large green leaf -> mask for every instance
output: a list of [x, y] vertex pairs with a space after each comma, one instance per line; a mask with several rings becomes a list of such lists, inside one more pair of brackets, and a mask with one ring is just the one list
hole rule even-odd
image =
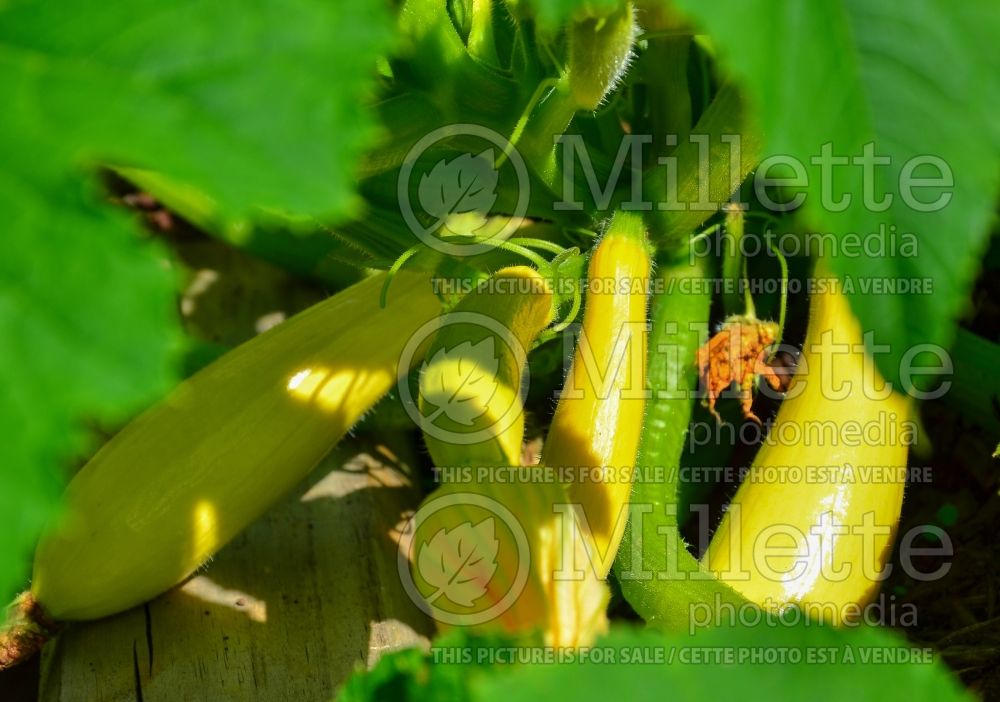
[[466, 629], [456, 629], [435, 640], [437, 652], [430, 655], [418, 648], [403, 649], [381, 657], [377, 665], [370, 670], [360, 668], [344, 685], [337, 695], [338, 702], [379, 702], [383, 700], [398, 702], [470, 702], [470, 682], [475, 676], [490, 675], [493, 651], [515, 647], [538, 646], [542, 636], [516, 636], [497, 632], [478, 635], [470, 634]]
[[69, 179], [41, 187], [8, 171], [0, 171], [0, 212], [4, 212], [5, 230], [0, 247], [0, 364], [0, 442], [5, 447], [0, 468], [0, 511], [8, 522], [0, 541], [0, 597], [3, 601], [25, 584], [28, 558], [38, 532], [55, 508], [70, 456], [84, 449], [82, 420], [89, 418], [115, 423], [166, 390], [172, 379], [172, 352], [178, 347], [172, 276], [166, 260], [154, 246], [140, 242], [127, 215], [97, 205], [85, 188]]
[[754, 626], [728, 626], [668, 635], [649, 629], [617, 628], [589, 650], [555, 650], [533, 646], [527, 641], [476, 638], [456, 631], [436, 641], [430, 656], [412, 648], [383, 657], [373, 670], [360, 672], [347, 683], [339, 699], [354, 702], [390, 699], [406, 702], [457, 700], [500, 702], [511, 699], [536, 700], [565, 699], [577, 702], [659, 699], [841, 699], [881, 701], [887, 698], [940, 702], [971, 699], [945, 667], [926, 649], [912, 649], [897, 635], [877, 628], [835, 629], [822, 625], [772, 621]]
[[619, 629], [598, 644], [583, 662], [562, 665], [530, 664], [473, 679], [471, 698], [480, 702], [500, 702], [511, 698], [531, 700], [566, 699], [583, 702], [606, 700], [611, 690], [615, 699], [634, 700], [665, 698], [682, 700], [711, 699], [822, 699], [878, 702], [887, 698], [934, 702], [971, 699], [942, 665], [933, 661], [926, 652], [909, 649], [894, 635], [878, 629], [840, 630], [814, 625], [790, 627], [721, 627], [702, 631], [692, 637], [681, 634], [666, 638], [652, 631]]
[[[829, 2], [801, 2], [797, 0], [721, 0], [712, 4], [682, 0], [678, 4], [714, 37], [725, 65], [749, 88], [766, 140], [765, 154], [790, 155], [805, 165], [809, 180], [805, 210], [812, 228], [837, 235], [885, 232], [884, 238], [912, 232], [918, 239], [917, 256], [901, 250], [895, 255], [846, 255], [843, 248], [829, 262], [842, 279], [856, 283], [850, 298], [866, 329], [879, 329], [875, 342], [890, 344], [890, 352], [878, 355], [879, 366], [890, 380], [898, 380], [901, 360], [907, 350], [920, 343], [949, 344], [984, 248], [1000, 170], [1000, 123], [994, 118], [1000, 108], [1000, 53], [986, 49], [1000, 36], [1000, 7], [988, 0], [955, 3], [944, 0], [920, 0], [902, 6], [889, 0], [833, 0]], [[927, 204], [947, 190], [952, 196], [946, 206], [931, 212], [917, 211], [901, 197], [900, 175], [914, 157], [928, 155], [941, 159], [952, 171], [954, 187], [915, 190], [915, 198]], [[862, 156], [864, 144], [874, 143], [874, 154], [891, 158], [891, 164], [875, 169], [873, 199], [891, 194], [893, 203], [883, 212], [864, 206], [862, 168], [841, 169], [824, 183], [818, 166], [809, 160], [820, 155], [827, 142], [836, 156]], [[893, 281], [930, 278], [932, 291], [921, 294], [876, 294], [861, 287], [863, 280]], [[847, 193], [854, 201], [841, 212], [823, 205], [822, 189], [831, 186], [834, 197]], [[916, 177], [935, 177], [935, 167], [924, 165], [913, 171]]]
[[226, 0], [102, 2], [40, 0], [0, 3], [0, 153], [0, 208], [5, 226], [0, 242], [0, 421], [0, 510], [8, 523], [0, 539], [0, 600], [25, 583], [28, 557], [39, 530], [54, 511], [68, 459], [82, 449], [84, 420], [121, 421], [170, 387], [179, 333], [174, 306], [174, 281], [160, 249], [141, 241], [129, 217], [100, 203], [89, 171], [102, 162], [152, 167], [202, 189], [234, 215], [269, 207], [303, 215], [338, 216], [348, 214], [355, 200], [353, 170], [360, 153], [374, 139], [374, 122], [362, 107], [375, 74], [375, 59], [391, 40], [391, 19], [383, 2], [328, 2], [324, 0], [265, 0], [250, 4]]
[[376, 137], [374, 121], [362, 106], [376, 76], [376, 57], [389, 46], [393, 25], [383, 2], [325, 2], [321, 0], [265, 0], [251, 4], [230, 0], [199, 0], [116, 2], [16, 1], [0, 11], [0, 80], [6, 97], [4, 122], [14, 121], [19, 130], [0, 135], [5, 155], [30, 132], [39, 140], [56, 143], [63, 156], [149, 167], [201, 188], [230, 210], [243, 211], [253, 207], [273, 207], [304, 215], [343, 215], [355, 202], [354, 168], [362, 151]]

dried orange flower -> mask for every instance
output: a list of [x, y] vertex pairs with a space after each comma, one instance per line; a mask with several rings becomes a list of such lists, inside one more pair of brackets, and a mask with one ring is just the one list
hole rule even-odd
[[782, 390], [784, 379], [767, 364], [766, 359], [769, 348], [777, 339], [778, 327], [776, 323], [743, 316], [733, 316], [726, 319], [717, 333], [699, 350], [697, 360], [701, 382], [706, 392], [704, 403], [720, 423], [722, 418], [715, 409], [716, 400], [735, 383], [740, 390], [744, 418], [760, 423], [760, 419], [752, 412], [753, 390], [759, 376], [763, 377], [774, 390]]

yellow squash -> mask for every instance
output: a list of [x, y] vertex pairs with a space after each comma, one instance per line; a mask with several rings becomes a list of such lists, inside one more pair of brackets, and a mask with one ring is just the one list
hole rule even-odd
[[437, 468], [472, 468], [464, 480], [443, 479], [445, 484], [429, 496], [414, 519], [410, 554], [412, 578], [425, 608], [443, 630], [457, 626], [478, 630], [541, 634], [547, 645], [562, 647], [588, 645], [606, 628], [607, 586], [590, 571], [578, 568], [586, 563], [582, 540], [576, 535], [576, 515], [567, 509], [566, 488], [554, 476], [519, 466], [524, 429], [521, 383], [531, 345], [554, 316], [551, 283], [531, 267], [517, 266], [498, 271], [442, 318], [442, 327], [429, 347], [420, 385], [420, 401], [425, 441]]
[[902, 504], [907, 456], [908, 403], [896, 393], [882, 395], [884, 384], [864, 350], [862, 331], [843, 294], [832, 286], [813, 295], [809, 325], [800, 366], [766, 440], [716, 532], [705, 558], [709, 569], [750, 600], [775, 611], [793, 603], [812, 616], [835, 624], [858, 618], [860, 609], [876, 595], [880, 584], [878, 574], [889, 555]]
[[524, 428], [522, 381], [528, 354], [538, 335], [553, 319], [553, 296], [550, 282], [530, 266], [514, 266], [500, 270], [463, 298], [442, 320], [442, 326], [427, 351], [427, 363], [421, 375], [419, 401], [425, 441], [436, 467], [519, 466]]
[[642, 219], [637, 213], [618, 212], [596, 248], [589, 263], [586, 302], [581, 333], [543, 451], [542, 464], [570, 473], [568, 492], [572, 502], [581, 506], [584, 526], [588, 526], [599, 576], [607, 576], [627, 522], [627, 507], [642, 426], [646, 392], [647, 303], [651, 262]]
[[608, 629], [606, 609], [610, 594], [607, 585], [589, 568], [583, 539], [579, 535], [575, 514], [567, 509], [566, 487], [555, 480], [517, 480], [514, 474], [528, 469], [513, 467], [511, 479], [445, 484], [426, 499], [412, 524], [411, 570], [414, 584], [425, 601], [425, 608], [441, 629], [468, 628], [479, 632], [540, 633], [546, 645], [560, 648], [587, 646]]
[[440, 303], [432, 292], [428, 274], [406, 272], [395, 277], [388, 306], [380, 310], [378, 301], [385, 274], [375, 275], [244, 344], [182, 383], [168, 398], [139, 417], [118, 434], [76, 475], [66, 490], [62, 515], [44, 534], [36, 552], [31, 593], [51, 619], [82, 620], [113, 614], [152, 598], [184, 579], [285, 493], [298, 483], [348, 430], [396, 381], [399, 356], [411, 333], [440, 313]]

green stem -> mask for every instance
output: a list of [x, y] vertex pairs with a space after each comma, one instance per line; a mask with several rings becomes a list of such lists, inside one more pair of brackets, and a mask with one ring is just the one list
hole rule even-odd
[[387, 296], [389, 288], [395, 276], [410, 259], [424, 248], [424, 244], [417, 244], [399, 256], [388, 271], [380, 293], [380, 307], [384, 309], [387, 303]]
[[510, 241], [505, 241], [497, 244], [497, 248], [519, 255], [531, 262], [540, 272], [546, 270], [550, 267], [548, 261], [526, 247], [515, 244]]
[[547, 251], [558, 255], [565, 252], [566, 248], [554, 242], [530, 237], [517, 236], [509, 241], [520, 245]]
[[778, 260], [781, 269], [782, 281], [779, 308], [778, 333], [774, 345], [774, 350], [771, 355], [772, 359], [777, 351], [782, 341], [785, 328], [788, 292], [789, 271], [787, 261], [785, 257], [778, 247], [774, 246], [772, 236], [766, 235], [765, 240], [769, 249], [775, 256]]
[[[645, 176], [644, 190], [647, 199], [653, 203], [653, 209], [648, 216], [654, 240], [660, 250], [670, 254], [676, 254], [687, 249], [691, 233], [728, 201], [730, 197], [760, 160], [762, 147], [762, 134], [751, 124], [746, 105], [734, 85], [726, 84], [721, 90], [693, 129], [692, 135], [703, 135], [707, 140], [708, 172], [699, 174], [700, 159], [699, 144], [688, 140], [680, 144], [670, 157], [676, 161], [675, 209], [662, 209], [657, 206], [670, 201], [666, 166], [659, 165]], [[725, 135], [740, 135], [739, 163], [731, 164], [731, 145], [720, 138]]]
[[[737, 208], [732, 208], [726, 211], [724, 222], [724, 235], [722, 243], [722, 268], [723, 278], [726, 285], [723, 296], [723, 306], [727, 315], [742, 313], [751, 317], [755, 317], [753, 301], [750, 295], [749, 281], [747, 273], [747, 263], [743, 254], [743, 244], [745, 232], [743, 212]], [[742, 288], [743, 295], [739, 294]]]
[[741, 281], [743, 285], [743, 315], [751, 319], [757, 319], [755, 304], [752, 296], [750, 283], [748, 273], [748, 265], [747, 260], [744, 256], [742, 259]]
[[692, 246], [719, 231], [722, 226], [721, 223], [718, 223], [706, 228], [691, 238], [688, 245]]
[[559, 171], [556, 160], [556, 138], [564, 133], [577, 112], [576, 104], [570, 90], [568, 78], [564, 76], [556, 80], [551, 90], [540, 102], [529, 118], [519, 140], [518, 151], [525, 163], [533, 166], [536, 174], [543, 184], [555, 193], [558, 186]]
[[577, 286], [574, 291], [571, 308], [562, 321], [552, 326], [551, 331], [556, 334], [566, 329], [576, 318], [582, 306], [582, 294]]
[[558, 80], [554, 78], [547, 78], [539, 83], [536, 87], [517, 121], [508, 141], [508, 145], [500, 155], [495, 163], [495, 168], [499, 169], [509, 157], [512, 150], [516, 148], [523, 135], [532, 113], [543, 98], [546, 92], [555, 88], [558, 84]]

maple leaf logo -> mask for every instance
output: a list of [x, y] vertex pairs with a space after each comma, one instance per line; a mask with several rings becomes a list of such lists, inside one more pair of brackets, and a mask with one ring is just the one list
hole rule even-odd
[[418, 572], [427, 583], [436, 589], [427, 599], [427, 603], [431, 603], [443, 596], [455, 604], [471, 608], [478, 599], [486, 594], [488, 584], [497, 570], [497, 559], [499, 544], [495, 531], [495, 518], [489, 517], [475, 526], [469, 521], [450, 530], [442, 526], [424, 546], [419, 553], [417, 564]]
[[450, 420], [464, 426], [470, 426], [487, 411], [489, 401], [496, 392], [499, 384], [496, 378], [499, 366], [494, 337], [490, 336], [477, 343], [466, 341], [449, 350], [443, 348], [437, 351], [431, 359], [424, 364], [425, 376], [421, 384], [423, 401], [428, 405], [437, 409], [424, 419], [431, 424], [442, 414]]
[[497, 199], [496, 191], [499, 174], [494, 165], [494, 149], [488, 149], [477, 155], [463, 154], [450, 161], [443, 159], [421, 177], [418, 189], [418, 200], [427, 213], [442, 221], [452, 216], [473, 213], [488, 213]]

